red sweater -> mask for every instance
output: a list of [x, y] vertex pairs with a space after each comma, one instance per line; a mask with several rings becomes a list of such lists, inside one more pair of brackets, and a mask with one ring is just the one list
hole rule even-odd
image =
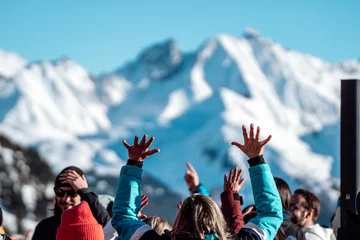
[[241, 207], [240, 198], [239, 194], [231, 191], [226, 191], [221, 194], [221, 200], [222, 204], [221, 209], [223, 213], [225, 219], [227, 223], [229, 229], [231, 233], [237, 234], [244, 225], [243, 215], [242, 212]]

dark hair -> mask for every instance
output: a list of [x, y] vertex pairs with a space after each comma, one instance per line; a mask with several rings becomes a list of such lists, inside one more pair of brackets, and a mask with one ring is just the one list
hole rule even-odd
[[282, 206], [284, 210], [290, 211], [291, 192], [289, 185], [284, 180], [280, 178], [274, 177], [275, 182], [282, 202]]
[[62, 187], [71, 187], [71, 185], [67, 183], [61, 183], [63, 182], [59, 179], [60, 175], [61, 174], [68, 170], [73, 170], [78, 174], [81, 176], [85, 175], [84, 174], [84, 172], [79, 168], [75, 166], [69, 166], [65, 168], [57, 175], [57, 176], [55, 180], [55, 183], [54, 190], [59, 188]]
[[54, 210], [54, 216], [61, 216], [62, 212], [61, 208], [58, 206], [57, 200], [55, 197], [55, 202], [53, 212]]
[[110, 201], [106, 209], [110, 217], [110, 219], [113, 215], [113, 211], [112, 210], [114, 201]]
[[302, 206], [307, 209], [313, 209], [314, 211], [313, 220], [315, 223], [317, 219], [320, 212], [320, 201], [317, 197], [316, 195], [309, 191], [304, 189], [298, 189], [293, 193], [300, 195], [304, 197], [306, 202], [306, 206]]

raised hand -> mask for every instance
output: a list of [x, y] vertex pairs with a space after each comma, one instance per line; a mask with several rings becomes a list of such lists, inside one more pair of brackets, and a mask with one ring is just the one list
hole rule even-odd
[[244, 145], [243, 145], [238, 142], [232, 142], [231, 144], [236, 146], [246, 154], [250, 159], [259, 156], [263, 154], [263, 150], [265, 145], [271, 140], [272, 136], [270, 135], [264, 140], [260, 141], [260, 128], [258, 125], [255, 137], [254, 134], [254, 125], [253, 122], [250, 126], [250, 135], [249, 137], [245, 126], [244, 125], [242, 126], [244, 141]]
[[144, 195], [142, 195], [141, 200], [141, 205], [140, 209], [138, 213], [138, 218], [142, 220], [143, 219], [147, 218], [147, 215], [141, 213], [142, 210], [147, 206], [149, 202], [148, 200], [148, 196]]
[[88, 184], [84, 174], [82, 177], [76, 171], [72, 170], [68, 170], [61, 174], [60, 173], [59, 180], [63, 181], [61, 182], [70, 184], [74, 191], [76, 192], [81, 189], [88, 188]]
[[250, 211], [251, 213], [254, 208], [254, 206], [248, 206], [248, 207], [244, 209], [243, 213], [243, 217], [244, 216], [250, 213]]
[[144, 135], [140, 143], [138, 143], [138, 136], [135, 136], [134, 139], [134, 144], [135, 145], [131, 146], [124, 140], [123, 141], [124, 146], [128, 149], [128, 156], [130, 160], [134, 160], [142, 162], [145, 159], [149, 156], [160, 151], [159, 149], [148, 150], [148, 149], [151, 145], [153, 142], [155, 138], [153, 137], [150, 138], [146, 143], [147, 135]]
[[238, 193], [240, 190], [245, 181], [245, 179], [240, 179], [242, 172], [242, 170], [240, 169], [236, 168], [230, 170], [228, 176], [226, 173], [224, 176], [224, 183], [223, 190], [226, 191], [230, 191]]
[[185, 173], [184, 178], [186, 183], [190, 189], [190, 190], [194, 190], [195, 188], [199, 186], [200, 182], [198, 174], [195, 169], [190, 163], [191, 162], [187, 162], [186, 165], [188, 169]]

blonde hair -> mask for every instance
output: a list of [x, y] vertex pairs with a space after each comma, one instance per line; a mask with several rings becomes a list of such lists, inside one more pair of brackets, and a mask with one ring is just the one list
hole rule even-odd
[[173, 227], [172, 235], [172, 239], [176, 239], [178, 235], [188, 235], [192, 237], [204, 239], [206, 234], [216, 234], [219, 240], [226, 240], [230, 236], [227, 232], [227, 225], [225, 221], [221, 211], [217, 204], [209, 197], [202, 195], [198, 194], [190, 197], [186, 199], [183, 203], [175, 220]]
[[144, 222], [154, 229], [157, 233], [157, 234], [161, 235], [165, 233], [164, 230], [168, 230], [171, 231], [172, 229], [171, 225], [168, 222], [168, 221], [163, 218], [157, 216], [153, 216], [145, 219], [142, 221]]

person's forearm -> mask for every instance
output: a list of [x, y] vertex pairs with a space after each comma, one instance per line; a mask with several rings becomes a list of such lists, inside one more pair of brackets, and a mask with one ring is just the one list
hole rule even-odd
[[221, 195], [221, 200], [222, 204], [221, 209], [223, 213], [225, 219], [227, 223], [227, 225], [231, 232], [237, 234], [244, 225], [243, 214], [242, 214], [240, 198], [239, 194], [232, 191], [224, 191]]
[[282, 215], [282, 205], [281, 201], [273, 176], [269, 167], [264, 161], [264, 159], [260, 156], [249, 160], [250, 169], [249, 169], [255, 204], [257, 211], [257, 216], [249, 221], [262, 229], [266, 234], [269, 239], [273, 239], [275, 235], [283, 220]]
[[139, 143], [137, 134], [134, 138], [134, 145], [130, 145], [124, 140], [122, 141], [124, 146], [127, 148], [129, 160], [128, 160], [127, 165], [122, 167], [119, 179], [113, 207], [113, 218], [111, 222], [113, 227], [115, 228], [118, 233], [120, 239], [130, 239], [134, 240], [149, 239], [155, 239], [160, 236], [148, 225], [140, 220], [137, 216], [141, 207], [141, 194], [140, 187], [142, 180], [142, 168], [144, 159], [153, 154], [160, 152], [160, 149], [157, 148], [150, 150], [149, 149], [154, 140], [153, 136], [146, 142], [147, 136], [145, 134]]
[[116, 195], [114, 200], [113, 211], [114, 218], [119, 217], [119, 213], [124, 216], [124, 209], [126, 209], [126, 215], [121, 218], [130, 218], [134, 220], [138, 220], [137, 215], [140, 208], [141, 200], [140, 186], [142, 181], [142, 171], [139, 167], [127, 165], [122, 167], [117, 189]]
[[141, 195], [140, 188], [142, 180], [142, 169], [137, 166], [126, 165], [122, 167], [118, 184], [115, 198], [113, 208], [113, 212], [112, 225], [118, 233], [120, 239], [129, 239], [137, 232], [141, 231], [141, 234], [136, 234], [140, 236], [140, 237], [148, 231], [152, 230], [150, 226], [146, 225], [145, 223], [138, 219], [137, 214], [140, 208], [141, 202]]

